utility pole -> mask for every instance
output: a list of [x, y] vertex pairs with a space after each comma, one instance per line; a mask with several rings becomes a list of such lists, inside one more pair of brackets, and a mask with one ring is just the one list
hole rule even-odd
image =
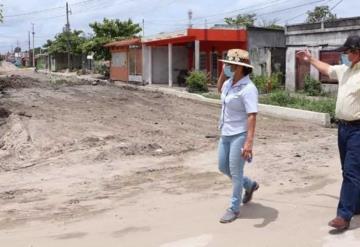
[[65, 30], [67, 38], [67, 59], [68, 67], [67, 65], [69, 72], [70, 70], [70, 30], [69, 13], [70, 13], [69, 8], [68, 2], [66, 2], [66, 16], [67, 20], [65, 28]]
[[31, 44], [30, 31], [28, 31], [28, 56], [29, 60], [28, 63], [28, 67], [30, 64], [30, 56]]
[[143, 37], [145, 37], [145, 22], [143, 18], [142, 20], [142, 25]]
[[189, 28], [192, 28], [192, 18], [193, 14], [192, 10], [189, 10], [188, 13], [189, 24], [188, 25]]
[[35, 39], [35, 34], [34, 27], [34, 23], [32, 23], [32, 29], [33, 43], [33, 57], [32, 62], [33, 60], [32, 64], [34, 68], [35, 66], [35, 43], [34, 45]]

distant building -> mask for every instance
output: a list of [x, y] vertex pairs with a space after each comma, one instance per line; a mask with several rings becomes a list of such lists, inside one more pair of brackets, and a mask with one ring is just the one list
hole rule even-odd
[[140, 38], [134, 38], [134, 39], [112, 42], [104, 46], [109, 48], [112, 55], [110, 66], [110, 79], [128, 82], [128, 81], [139, 82], [143, 82], [142, 70], [143, 66], [142, 61], [143, 61], [142, 54], [142, 46]]
[[321, 81], [323, 88], [328, 91], [337, 91], [338, 81], [330, 80], [327, 76], [319, 74], [317, 70], [308, 63], [296, 58], [296, 52], [305, 49], [309, 49], [313, 55], [315, 57], [332, 65], [346, 63], [347, 61], [347, 56], [333, 50], [340, 47], [345, 41], [348, 36], [355, 34], [360, 35], [360, 17], [355, 17], [351, 18], [343, 18], [328, 22], [312, 23], [311, 24], [305, 23], [286, 26], [286, 32], [285, 30], [287, 51], [286, 52], [286, 88], [292, 91], [304, 89], [304, 79], [307, 74], [314, 78]]
[[265, 75], [269, 76], [274, 73], [280, 73], [283, 77], [285, 83], [285, 73], [286, 43], [285, 34], [283, 29], [274, 29], [258, 27], [247, 27], [248, 44], [247, 48], [249, 52], [251, 62], [254, 67], [253, 73], [256, 75]]
[[[35, 56], [35, 63], [37, 68], [39, 69], [43, 69], [55, 72], [68, 69], [68, 58], [67, 53], [60, 53], [54, 54], [42, 53], [44, 54], [39, 54]], [[70, 62], [71, 66], [71, 69], [76, 69], [78, 70], [82, 68], [83, 60], [83, 56], [81, 55], [72, 55], [71, 58]]]
[[174, 84], [182, 85], [188, 72], [192, 70], [198, 70], [206, 72], [211, 80], [215, 83], [220, 73], [222, 64], [218, 60], [225, 57], [227, 50], [237, 48], [249, 50], [252, 62], [255, 67], [254, 74], [264, 74], [269, 75], [274, 72], [285, 73], [285, 38], [283, 30], [278, 30], [262, 28], [256, 28], [240, 29], [219, 27], [221, 28], [199, 29], [192, 28], [182, 31], [170, 33], [162, 33], [154, 36], [141, 39], [132, 39], [110, 43], [106, 45], [112, 54], [110, 78], [114, 80], [142, 82], [144, 84], [152, 84], [152, 83], [173, 85]]

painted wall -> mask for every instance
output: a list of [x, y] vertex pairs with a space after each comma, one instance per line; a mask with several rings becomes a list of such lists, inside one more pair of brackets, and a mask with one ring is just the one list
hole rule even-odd
[[127, 49], [115, 49], [111, 50], [112, 57], [110, 69], [110, 79], [116, 81], [123, 81], [127, 82], [128, 80], [128, 72], [129, 74], [128, 67], [128, 58]]

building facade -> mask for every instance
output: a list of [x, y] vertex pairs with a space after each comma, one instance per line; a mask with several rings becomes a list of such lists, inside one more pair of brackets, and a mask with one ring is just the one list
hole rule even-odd
[[308, 75], [320, 81], [324, 90], [327, 91], [333, 92], [337, 90], [337, 81], [333, 81], [324, 75], [320, 75], [318, 71], [308, 63], [296, 58], [296, 52], [305, 49], [309, 49], [313, 56], [332, 65], [346, 63], [346, 56], [334, 50], [342, 45], [348, 36], [356, 34], [360, 36], [360, 17], [355, 17], [353, 18], [345, 18], [339, 19], [329, 22], [314, 23], [310, 24], [305, 23], [301, 24], [286, 26], [285, 32], [287, 49], [286, 52], [286, 88], [291, 91], [300, 90], [304, 89], [305, 84], [304, 79]]

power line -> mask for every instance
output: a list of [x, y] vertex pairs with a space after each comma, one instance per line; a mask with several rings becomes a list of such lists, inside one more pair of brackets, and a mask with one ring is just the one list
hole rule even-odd
[[[305, 12], [300, 14], [285, 20], [283, 21], [286, 23], [293, 20], [298, 18], [299, 17], [304, 15], [308, 13], [309, 10], [308, 10]], [[328, 0], [328, 4], [329, 3], [333, 1], [335, 0]], [[339, 3], [335, 5], [332, 9], [338, 5]]]
[[[22, 17], [23, 16], [33, 15], [45, 12], [53, 11], [62, 10], [64, 9], [63, 5], [62, 7], [56, 7], [32, 11], [18, 14], [8, 15], [4, 16], [4, 18]], [[98, 0], [86, 0], [84, 1], [76, 2], [71, 5], [80, 5], [97, 1], [100, 1]]]
[[296, 8], [303, 7], [309, 5], [311, 5], [315, 3], [318, 3], [326, 1], [327, 0], [317, 0], [312, 2], [299, 5], [287, 8], [274, 11], [265, 13], [259, 15], [257, 16], [262, 16], [264, 15], [276, 13], [283, 12], [289, 10], [295, 9]]
[[[219, 21], [223, 21], [224, 17], [218, 18], [214, 18], [214, 17], [223, 15], [225, 14], [237, 12], [237, 14], [228, 17], [232, 18], [236, 18], [236, 16], [240, 14], [246, 12], [243, 10], [247, 10], [247, 12], [251, 12], [257, 15], [255, 16], [261, 16], [270, 15], [274, 13], [281, 12], [301, 7], [305, 6], [324, 1], [327, 1], [325, 0], [321, 0], [313, 1], [309, 3], [305, 3], [287, 8], [282, 9], [269, 12], [268, 12], [256, 14], [258, 11], [261, 10], [268, 8], [273, 7], [285, 1], [277, 0], [274, 1], [266, 3], [268, 4], [263, 3], [242, 8], [231, 11], [199, 17], [192, 18], [195, 19], [200, 20], [194, 24], [203, 26], [203, 20], [207, 19], [207, 24], [215, 24], [219, 22]], [[180, 19], [176, 20], [171, 20], [177, 23], [171, 24], [168, 23], [166, 24], [162, 21], [150, 20], [153, 24], [159, 25], [169, 25], [179, 26], [186, 25], [188, 24], [184, 22], [188, 19]], [[209, 22], [209, 19], [213, 19], [214, 20]], [[183, 24], [180, 20], [184, 20]]]
[[[135, 2], [135, 0], [127, 0], [119, 2], [116, 0], [97, 0], [99, 1], [98, 3], [94, 3], [94, 5], [89, 5], [85, 8], [80, 8], [82, 9], [78, 11], [74, 11], [74, 13], [72, 14], [79, 15], [84, 14], [88, 12], [97, 11], [98, 11], [100, 7], [102, 9], [109, 8], [113, 8], [117, 5], [121, 4], [123, 8], [123, 5], [131, 2]], [[111, 2], [112, 4], [110, 5], [106, 4], [107, 2]], [[76, 9], [75, 7], [74, 9]]]
[[332, 10], [336, 8], [339, 4], [343, 2], [343, 0], [341, 0], [335, 4], [330, 10]]
[[[230, 11], [222, 12], [220, 13], [203, 16], [198, 17], [194, 17], [193, 20], [199, 20], [203, 21], [205, 19], [212, 19], [217, 16], [226, 15], [232, 13], [238, 13], [242, 11], [247, 10], [254, 8], [256, 8], [255, 9], [248, 12], [256, 11], [260, 9], [271, 7], [279, 3], [276, 2], [284, 2], [284, 0], [274, 0], [269, 2], [265, 1], [263, 2], [258, 4], [252, 5], [238, 9], [237, 9]], [[186, 21], [189, 19], [187, 18], [185, 19], [153, 19], [152, 21], [170, 21], [177, 22]], [[259, 6], [263, 6], [259, 8], [258, 9]], [[266, 6], [263, 5], [265, 4]]]
[[[318, 0], [307, 3], [301, 4], [294, 6], [286, 8], [276, 10], [269, 12], [262, 13], [260, 14], [256, 14], [257, 17], [269, 15], [271, 15], [275, 13], [278, 13], [295, 9], [301, 7], [302, 7], [309, 5], [313, 5], [311, 4], [327, 1], [325, 0]], [[209, 23], [214, 24], [218, 23], [218, 21], [217, 21], [214, 21]], [[235, 16], [234, 16], [232, 17], [237, 17]]]
[[41, 13], [46, 12], [62, 9], [64, 8], [62, 7], [58, 7], [54, 8], [51, 8], [40, 10], [24, 13], [12, 15], [7, 15], [3, 17], [5, 18], [21, 17], [23, 16], [32, 15]]

